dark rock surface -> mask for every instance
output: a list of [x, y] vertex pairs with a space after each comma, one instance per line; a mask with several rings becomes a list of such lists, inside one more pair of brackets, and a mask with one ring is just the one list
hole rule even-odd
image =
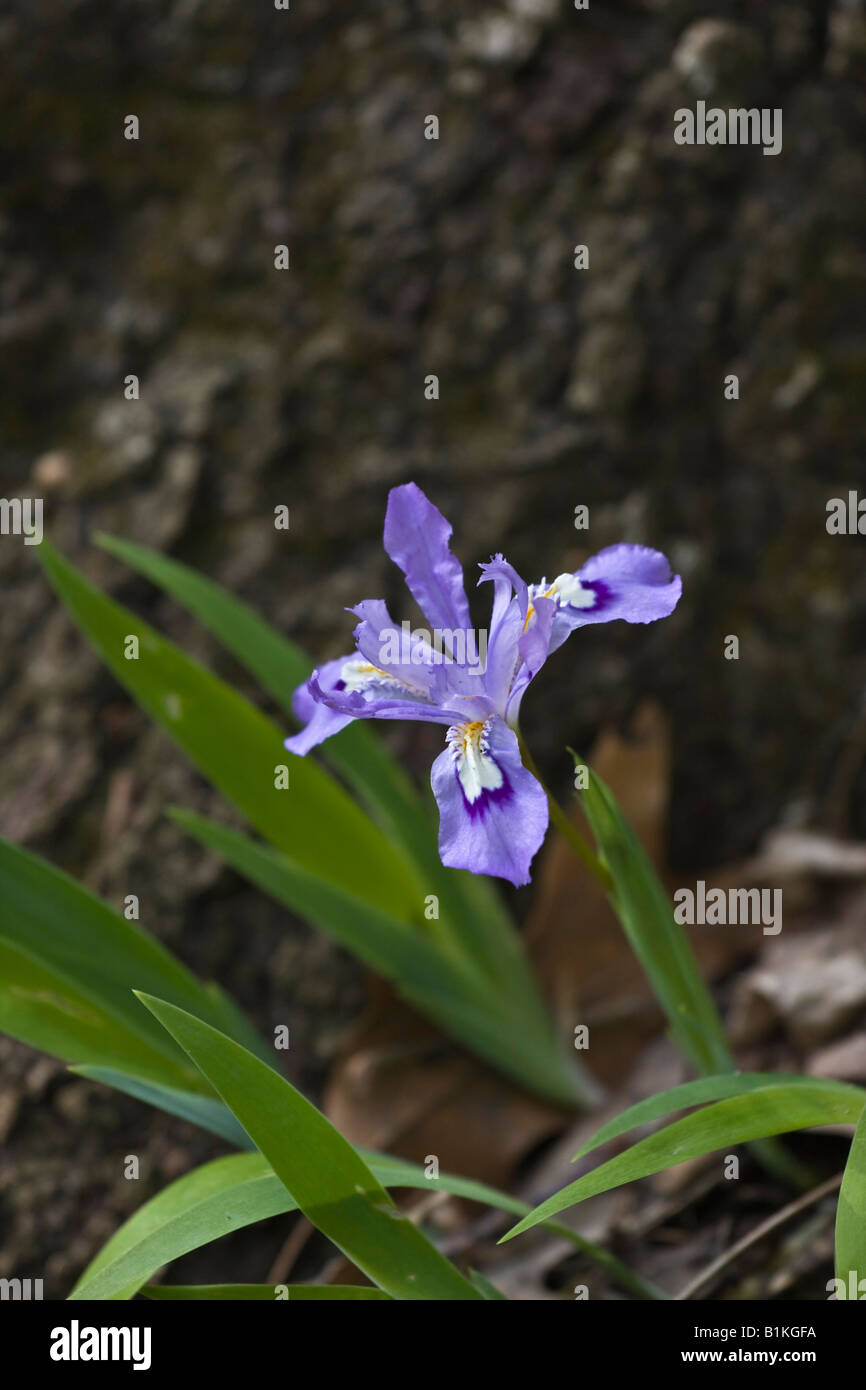
[[[456, 0], [296, 0], [289, 12], [227, 0], [19, 0], [1, 8], [0, 492], [44, 497], [48, 534], [91, 575], [249, 692], [252, 687], [188, 618], [87, 544], [101, 529], [169, 551], [220, 579], [322, 658], [347, 649], [349, 604], [382, 593], [402, 615], [400, 578], [380, 551], [387, 488], [414, 477], [453, 520], [466, 572], [500, 548], [529, 579], [558, 573], [607, 543], [630, 539], [665, 549], [686, 583], [675, 618], [652, 628], [590, 628], [561, 652], [525, 704], [525, 729], [554, 781], [567, 782], [566, 741], [585, 747], [603, 721], [622, 721], [645, 693], [661, 699], [674, 723], [673, 859], [686, 866], [743, 854], [779, 816], [822, 820], [841, 753], [863, 730], [865, 572], [861, 537], [826, 534], [826, 500], [866, 486], [861, 416], [866, 380], [866, 15], [857, 3], [597, 3], [579, 13], [565, 0], [494, 0], [472, 9]], [[362, 1000], [359, 972], [342, 953], [220, 871], [161, 817], [167, 801], [212, 806], [213, 795], [108, 677], [48, 593], [33, 548], [0, 536], [0, 832], [58, 861], [113, 901], [138, 891], [147, 924], [201, 972], [221, 978], [264, 1027], [291, 1015], [299, 1079], [315, 1091], [343, 1026]], [[3, 1044], [9, 1093], [19, 1094], [0, 1171], [4, 1237], [0, 1273], [44, 1274], [55, 1297], [144, 1184], [119, 1183], [117, 1151], [147, 1154], [149, 1190], [216, 1147], [64, 1074], [23, 1049]], [[783, 151], [674, 144], [674, 110], [696, 103], [783, 109]], [[401, 726], [387, 734], [423, 777], [438, 734]], [[863, 788], [855, 765], [834, 816], [864, 829]], [[65, 1254], [57, 1254], [74, 1209], [97, 1214]], [[291, 507], [291, 531], [274, 531], [273, 507]], [[141, 400], [123, 400], [126, 374], [140, 376]], [[589, 535], [571, 525], [579, 503], [590, 506]], [[740, 637], [740, 661], [722, 659], [725, 635]], [[291, 269], [274, 270], [274, 245], [290, 247]], [[589, 270], [574, 269], [575, 244], [589, 246]], [[726, 374], [739, 376], [740, 400], [724, 399]], [[139, 116], [140, 139], [123, 139], [126, 115]], [[423, 139], [427, 115], [439, 116], [439, 141]], [[424, 378], [439, 376], [440, 400], [425, 400]]]

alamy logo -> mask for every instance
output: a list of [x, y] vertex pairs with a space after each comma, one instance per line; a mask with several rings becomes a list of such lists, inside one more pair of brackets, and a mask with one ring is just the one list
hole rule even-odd
[[39, 545], [43, 538], [43, 499], [19, 498], [8, 499], [0, 498], [0, 535], [23, 535], [25, 545]]
[[486, 671], [488, 635], [486, 630], [440, 629], [413, 629], [408, 621], [403, 621], [400, 629], [383, 630], [380, 634], [380, 662], [382, 666], [395, 665], [415, 665], [424, 666], [453, 663], [480, 675]]
[[849, 535], [866, 534], [866, 499], [860, 499], [856, 490], [849, 490], [846, 498], [830, 498], [826, 504], [826, 532], [832, 535]]
[[831, 1278], [825, 1286], [827, 1292], [831, 1300], [853, 1300], [862, 1301], [866, 1300], [866, 1278], [858, 1278], [858, 1272], [854, 1270], [849, 1270], [847, 1283], [842, 1277]]
[[782, 146], [782, 108], [737, 108], [726, 110], [714, 107], [707, 109], [706, 101], [698, 100], [694, 112], [689, 108], [679, 108], [674, 114], [674, 139], [677, 144], [698, 145], [762, 145], [764, 156], [774, 156], [780, 153]]
[[43, 1300], [43, 1279], [0, 1278], [0, 1301], [10, 1300], [15, 1301]]
[[707, 890], [705, 880], [698, 880], [695, 889], [683, 888], [676, 890], [673, 896], [676, 904], [673, 917], [681, 925], [762, 925], [764, 935], [777, 935], [782, 929], [782, 889], [730, 889], [726, 892], [720, 888]]
[[132, 1361], [134, 1371], [150, 1369], [151, 1364], [151, 1328], [138, 1326], [130, 1328], [82, 1326], [74, 1318], [69, 1327], [55, 1327], [51, 1332], [50, 1358], [57, 1361]]

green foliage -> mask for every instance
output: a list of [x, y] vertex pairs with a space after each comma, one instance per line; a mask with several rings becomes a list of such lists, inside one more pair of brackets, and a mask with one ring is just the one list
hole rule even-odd
[[[275, 1069], [272, 1052], [219, 987], [202, 983], [145, 931], [37, 857], [0, 840], [0, 1029], [74, 1063], [74, 1070], [202, 1127], [246, 1151], [216, 1160], [181, 1178], [142, 1206], [105, 1245], [77, 1283], [71, 1299], [127, 1300], [140, 1291], [154, 1300], [502, 1300], [502, 1293], [479, 1272], [460, 1273], [390, 1199], [389, 1188], [441, 1189], [519, 1217], [505, 1241], [539, 1224], [568, 1241], [634, 1296], [659, 1300], [667, 1296], [554, 1217], [584, 1199], [702, 1154], [814, 1125], [857, 1123], [837, 1214], [837, 1276], [845, 1282], [866, 1277], [866, 1091], [813, 1078], [736, 1073], [715, 1006], [652, 865], [605, 784], [593, 773], [583, 799], [615, 910], [669, 1020], [673, 1037], [704, 1078], [642, 1101], [602, 1127], [575, 1157], [580, 1158], [629, 1132], [692, 1107], [703, 1107], [632, 1144], [534, 1208], [474, 1180], [446, 1174], [432, 1179], [414, 1163], [356, 1149]], [[531, 1089], [566, 1106], [592, 1098], [594, 1087], [557, 1041], [513, 925], [487, 881], [443, 868], [426, 810], [401, 771], [366, 727], [354, 724], [322, 750], [333, 771], [284, 753], [282, 730], [242, 696], [93, 586], [44, 542], [41, 559], [59, 595], [119, 680], [268, 843], [179, 808], [172, 815], [185, 831], [278, 901], [332, 935], [456, 1038]], [[171, 1261], [246, 1225], [298, 1209], [372, 1282], [368, 1285], [161, 1285], [151, 1281]], [[289, 714], [291, 692], [310, 671], [305, 655], [218, 586], [164, 556], [106, 538], [102, 544], [187, 606]], [[276, 775], [288, 766], [288, 788]]]
[[[508, 1232], [505, 1241], [556, 1215], [587, 1198], [660, 1171], [694, 1157], [751, 1140], [820, 1125], [853, 1122], [860, 1116], [866, 1096], [862, 1089], [841, 1083], [805, 1078], [768, 1079], [766, 1084], [755, 1086], [755, 1077], [739, 1077], [741, 1094], [733, 1094], [650, 1135], [559, 1191], [542, 1203]], [[682, 1088], [667, 1093], [669, 1112], [683, 1105]], [[620, 1118], [619, 1134], [632, 1127], [634, 1108]], [[656, 1115], [663, 1114], [662, 1097], [653, 1098]], [[642, 1119], [651, 1118], [645, 1109]], [[724, 1082], [738, 1080], [725, 1077]]]
[[[309, 759], [292, 759], [289, 790], [277, 787], [275, 769], [287, 763], [281, 730], [245, 699], [138, 618], [85, 581], [46, 541], [39, 553], [53, 587], [115, 675], [148, 714], [163, 726], [205, 775], [221, 790], [265, 838], [310, 872], [326, 876], [332, 883], [400, 915], [418, 916], [424, 896], [405, 856], [383, 835], [338, 784]], [[129, 637], [137, 638], [138, 656], [129, 656]]]
[[218, 988], [204, 986], [135, 922], [128, 921], [72, 879], [30, 853], [0, 840], [0, 1030], [69, 1061], [127, 1072], [167, 1088], [208, 1094], [211, 1090], [172, 1039], [140, 1009], [130, 991], [135, 983], [160, 992], [172, 1002], [195, 1012], [267, 1058], [266, 1046], [228, 998]]
[[273, 1070], [228, 1037], [175, 1006], [142, 994], [140, 998], [193, 1060], [248, 1133], [307, 1219], [323, 1233], [376, 1285], [392, 1297], [407, 1300], [464, 1300], [482, 1297], [435, 1248], [393, 1202], [365, 1161], [316, 1108]]
[[[40, 557], [59, 596], [119, 680], [268, 842], [275, 853], [201, 818], [184, 817], [185, 826], [288, 906], [342, 941], [456, 1038], [530, 1089], [568, 1108], [593, 1098], [597, 1090], [558, 1041], [516, 933], [488, 886], [442, 867], [430, 823], [402, 775], [366, 729], [348, 728], [328, 751], [339, 772], [367, 799], [377, 825], [337, 780], [312, 760], [293, 757], [284, 751], [281, 731], [249, 702], [127, 610], [91, 586], [45, 542]], [[310, 666], [295, 648], [217, 586], [172, 561], [137, 547], [105, 542], [183, 602], [285, 703]], [[276, 784], [275, 768], [288, 767], [288, 789]], [[136, 637], [138, 657], [130, 657], [129, 637]], [[81, 1056], [79, 1060], [104, 1065], [107, 1059]], [[125, 1063], [119, 1070], [153, 1074]], [[437, 908], [428, 915], [424, 906], [435, 899]]]
[[[609, 788], [592, 770], [581, 801], [598, 845], [601, 866], [610, 876], [610, 899], [631, 947], [643, 967], [656, 998], [668, 1018], [672, 1040], [698, 1071], [710, 1076], [720, 1072], [734, 1072], [736, 1066], [727, 1044], [724, 1028], [685, 931], [675, 919], [670, 901], [650, 860]], [[755, 1145], [755, 1153], [768, 1171], [802, 1189], [811, 1181], [808, 1172], [778, 1145], [768, 1141]], [[581, 760], [570, 750], [576, 766]]]
[[[162, 1266], [231, 1232], [254, 1223], [297, 1210], [297, 1204], [259, 1152], [218, 1158], [181, 1177], [139, 1208], [109, 1240], [82, 1275], [71, 1297], [78, 1299], [115, 1300], [131, 1298]], [[359, 1151], [372, 1173], [385, 1188], [442, 1191], [521, 1217], [532, 1209], [525, 1203], [484, 1183], [446, 1173], [432, 1179], [419, 1164], [367, 1151]], [[588, 1259], [604, 1268], [622, 1287], [641, 1298], [657, 1299], [666, 1297], [607, 1252], [565, 1226], [552, 1222], [546, 1224], [550, 1232], [574, 1245]]]
[[700, 1071], [711, 1073], [735, 1068], [718, 1014], [702, 977], [686, 934], [673, 916], [671, 904], [646, 853], [607, 786], [595, 772], [590, 772], [588, 785], [582, 795], [582, 803], [597, 843], [602, 863], [608, 868], [613, 884], [611, 900], [631, 946], [642, 965], [669, 1020], [672, 1035], [683, 1052]]
[[866, 1281], [866, 1108], [859, 1117], [844, 1174], [837, 1207], [835, 1246], [836, 1277], [844, 1282], [847, 1297], [855, 1290], [855, 1297], [862, 1298], [866, 1283], [860, 1289], [860, 1280]]

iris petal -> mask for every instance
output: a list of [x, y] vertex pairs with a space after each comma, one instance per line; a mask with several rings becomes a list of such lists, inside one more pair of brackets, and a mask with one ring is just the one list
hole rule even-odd
[[[296, 689], [292, 698], [292, 708], [297, 719], [306, 725], [298, 733], [284, 741], [284, 745], [290, 752], [303, 757], [314, 748], [352, 722], [352, 715], [339, 714], [314, 696], [308, 680]], [[316, 673], [322, 690], [330, 690], [341, 685], [343, 666], [353, 657], [344, 656], [324, 664]]]
[[534, 776], [523, 765], [516, 736], [497, 715], [486, 720], [462, 723], [449, 728], [447, 749], [434, 761], [430, 779], [440, 813], [439, 849], [443, 864], [505, 878], [517, 886], [529, 882], [531, 861], [543, 841], [549, 819], [546, 794]]
[[387, 553], [403, 572], [409, 589], [431, 625], [444, 630], [467, 629], [472, 625], [465, 591], [462, 568], [448, 547], [453, 527], [416, 484], [410, 483], [392, 489], [389, 495], [384, 530], [384, 545]]
[[632, 623], [646, 624], [668, 616], [676, 607], [682, 592], [681, 576], [672, 575], [668, 560], [661, 552], [639, 545], [619, 544], [605, 548], [589, 559], [576, 574], [561, 576], [554, 584], [558, 605], [551, 636], [549, 652], [556, 650], [573, 630], [586, 625], [620, 619]]

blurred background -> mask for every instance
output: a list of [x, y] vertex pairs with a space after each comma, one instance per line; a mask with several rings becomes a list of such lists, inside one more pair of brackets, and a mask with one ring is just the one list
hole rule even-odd
[[[866, 833], [866, 584], [861, 538], [826, 534], [826, 501], [866, 485], [862, 410], [866, 381], [866, 13], [858, 0], [715, 3], [595, 0], [581, 13], [567, 0], [377, 0], [295, 0], [288, 12], [234, 0], [8, 0], [0, 6], [0, 274], [0, 493], [44, 498], [46, 534], [94, 579], [248, 692], [244, 677], [189, 618], [88, 543], [99, 529], [166, 551], [219, 579], [322, 660], [346, 650], [352, 621], [344, 606], [383, 595], [403, 618], [402, 580], [380, 548], [387, 489], [414, 478], [452, 521], [466, 575], [500, 549], [530, 581], [571, 569], [600, 547], [623, 539], [664, 549], [686, 586], [677, 614], [655, 626], [586, 629], [552, 661], [524, 704], [524, 731], [555, 786], [571, 785], [565, 748], [625, 729], [647, 699], [665, 724], [666, 860], [680, 880], [748, 857], [779, 824], [850, 836]], [[344, 953], [234, 878], [164, 820], [168, 801], [211, 810], [216, 797], [104, 671], [50, 594], [34, 548], [0, 537], [0, 833], [48, 856], [116, 904], [138, 892], [146, 925], [200, 972], [222, 980], [261, 1026], [292, 1022], [291, 1076], [317, 1097], [367, 994], [361, 969]], [[123, 1215], [190, 1165], [220, 1151], [218, 1142], [67, 1074], [62, 1065], [1, 1039], [0, 1273], [39, 1276], [57, 1298]], [[696, 103], [783, 108], [783, 152], [674, 144], [674, 110]], [[236, 1236], [224, 1273], [256, 1279], [282, 1245], [281, 1231]], [[423, 781], [439, 734], [413, 724], [383, 733]], [[145, 1154], [141, 1183], [121, 1180], [123, 1154]], [[522, 918], [535, 900], [527, 888], [510, 898]], [[290, 507], [290, 531], [273, 529], [276, 505]], [[123, 399], [127, 374], [140, 377], [140, 400]], [[289, 246], [290, 270], [274, 269], [275, 245]], [[574, 507], [589, 507], [589, 532], [574, 530]], [[739, 636], [739, 661], [722, 656], [727, 635]], [[589, 269], [574, 269], [575, 245], [588, 246]], [[139, 117], [139, 140], [123, 138], [127, 115]], [[739, 377], [739, 400], [724, 399], [727, 375]], [[428, 375], [439, 376], [439, 400], [424, 399]], [[428, 115], [439, 118], [439, 140], [423, 138]], [[199, 1262], [186, 1275], [214, 1279], [213, 1265]]]

